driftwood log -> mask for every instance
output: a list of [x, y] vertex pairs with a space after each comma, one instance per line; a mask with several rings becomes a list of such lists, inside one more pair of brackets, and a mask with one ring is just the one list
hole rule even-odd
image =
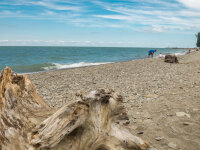
[[26, 75], [19, 75], [15, 74], [7, 67], [2, 71], [0, 79], [0, 142], [3, 150], [45, 150], [49, 149], [56, 150], [147, 150], [148, 144], [138, 137], [133, 135], [133, 133], [129, 128], [127, 115], [122, 102], [122, 97], [111, 90], [101, 90], [93, 91], [86, 95], [79, 94], [76, 102], [66, 105], [59, 109], [50, 108], [44, 101], [37, 92], [33, 83], [28, 79]]
[[178, 63], [178, 59], [177, 56], [173, 55], [165, 55], [165, 60], [164, 61], [168, 63]]

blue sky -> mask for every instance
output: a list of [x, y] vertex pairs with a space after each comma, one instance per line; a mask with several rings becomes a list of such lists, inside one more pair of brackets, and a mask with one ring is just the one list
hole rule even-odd
[[195, 47], [196, 39], [195, 34], [200, 31], [200, 0], [89, 0], [9, 0], [0, 0], [0, 46], [9, 45], [57, 46], [117, 46], [140, 47], [165, 47], [169, 46], [178, 47]]

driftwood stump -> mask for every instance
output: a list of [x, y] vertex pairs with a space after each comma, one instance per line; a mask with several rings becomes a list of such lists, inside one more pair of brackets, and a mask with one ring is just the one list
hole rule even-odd
[[167, 55], [166, 54], [165, 59], [164, 61], [168, 63], [178, 63], [178, 59], [177, 56], [173, 55]]
[[138, 137], [134, 136], [132, 132], [128, 127], [128, 118], [122, 103], [122, 97], [111, 90], [99, 90], [90, 92], [88, 95], [83, 95], [79, 94], [79, 100], [73, 103], [66, 105], [59, 109], [50, 108], [38, 94], [33, 84], [27, 77], [26, 75], [15, 75], [9, 68], [5, 68], [1, 73], [0, 82], [0, 142], [3, 150], [44, 150], [48, 149], [57, 150], [147, 150], [148, 144]]

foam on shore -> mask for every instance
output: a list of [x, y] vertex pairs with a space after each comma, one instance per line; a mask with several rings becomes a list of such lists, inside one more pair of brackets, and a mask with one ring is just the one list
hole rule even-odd
[[52, 70], [57, 70], [70, 68], [74, 68], [87, 66], [91, 66], [105, 64], [112, 63], [110, 62], [101, 62], [93, 63], [79, 62], [80, 63], [66, 64], [52, 63], [51, 65], [47, 67], [43, 67], [43, 69], [47, 71]]

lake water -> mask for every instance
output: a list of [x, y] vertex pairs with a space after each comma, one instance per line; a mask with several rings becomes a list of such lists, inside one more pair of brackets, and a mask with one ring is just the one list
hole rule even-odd
[[[56, 70], [61, 69], [78, 67], [103, 64], [115, 62], [127, 61], [146, 58], [148, 54], [148, 50], [149, 50], [154, 48], [138, 48], [116, 47], [47, 47], [15, 46], [0, 46], [0, 70], [6, 67], [4, 66], [9, 66], [13, 70], [18, 73], [30, 73], [43, 71]], [[176, 49], [155, 48], [157, 49], [155, 56], [158, 56], [160, 52], [164, 54], [168, 54], [168, 53], [172, 54], [181, 55], [186, 53], [186, 50]]]

